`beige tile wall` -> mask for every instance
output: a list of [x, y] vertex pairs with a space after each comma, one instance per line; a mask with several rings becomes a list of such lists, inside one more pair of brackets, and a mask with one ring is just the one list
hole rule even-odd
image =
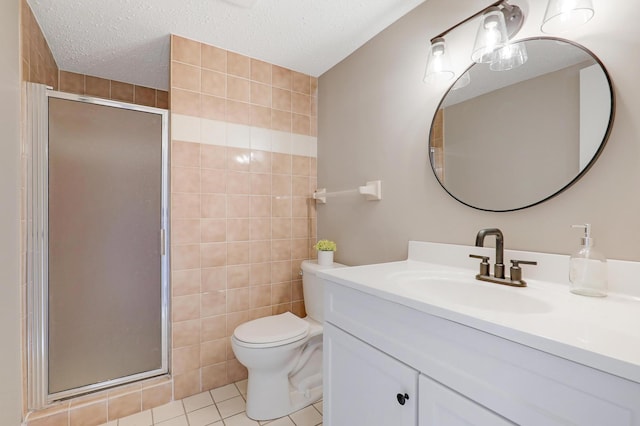
[[[315, 239], [315, 206], [308, 200], [316, 185], [316, 159], [311, 155], [227, 146], [225, 141], [216, 144], [174, 140], [172, 144], [172, 377], [156, 378], [61, 402], [41, 411], [28, 414], [27, 424], [31, 426], [96, 425], [244, 378], [247, 372], [234, 358], [229, 339], [235, 326], [250, 319], [287, 311], [305, 316], [302, 289], [298, 274], [300, 263], [314, 254], [310, 249]], [[284, 68], [179, 37], [172, 37], [171, 108], [178, 114], [236, 124], [244, 128], [262, 128], [285, 134], [315, 137], [317, 132], [317, 79]], [[48, 84], [58, 90], [165, 108], [169, 106], [168, 92], [58, 70], [44, 37], [27, 3], [22, 0], [22, 52], [23, 80]]]
[[211, 46], [176, 36], [172, 36], [171, 89], [171, 109], [174, 113], [270, 129], [304, 135], [317, 136], [317, 79], [307, 75]]
[[165, 404], [172, 400], [172, 381], [168, 376], [164, 376], [130, 384], [68, 400], [57, 403], [46, 409], [30, 413], [27, 418], [27, 426], [95, 426]]
[[[309, 258], [315, 233], [315, 205], [308, 199], [316, 185], [316, 159], [311, 156], [229, 145], [230, 136], [216, 140], [209, 135], [203, 135], [209, 143], [176, 139], [172, 140], [172, 297], [174, 398], [181, 398], [247, 377], [246, 369], [236, 361], [230, 346], [230, 338], [236, 325], [251, 319], [288, 311], [304, 317], [302, 288], [298, 273], [302, 260]], [[249, 130], [257, 128], [268, 129], [280, 135], [312, 137], [316, 134], [316, 78], [177, 36], [172, 36], [170, 109], [177, 128], [177, 117], [195, 117], [225, 126]]]
[[[88, 426], [97, 425], [167, 403], [173, 399], [173, 382], [170, 376], [155, 378], [132, 384], [57, 403], [43, 410], [27, 413], [26, 351], [23, 351], [23, 412], [29, 426]], [[46, 84], [57, 90], [117, 100], [162, 108], [168, 108], [168, 92], [59, 70], [52, 55], [46, 40], [26, 0], [21, 0], [21, 43], [22, 77], [24, 81]], [[26, 258], [25, 246], [26, 234], [24, 193], [25, 189], [25, 164], [23, 160], [22, 207], [22, 253], [23, 267], [22, 300], [23, 312], [26, 312], [26, 291], [24, 262]], [[23, 314], [23, 345], [26, 349], [26, 315]]]
[[58, 90], [65, 92], [96, 97], [147, 106], [168, 109], [168, 92], [147, 87], [81, 74], [65, 71], [59, 71]]
[[58, 67], [48, 45], [48, 44], [26, 0], [21, 0], [21, 45], [22, 77], [23, 81], [45, 84], [58, 90]]

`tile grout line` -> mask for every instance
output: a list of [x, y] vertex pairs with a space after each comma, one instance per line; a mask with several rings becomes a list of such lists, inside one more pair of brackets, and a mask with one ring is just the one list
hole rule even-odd
[[[212, 405], [214, 406], [220, 420], [216, 420], [213, 424], [228, 425], [229, 423], [227, 420], [236, 416], [243, 415], [246, 417], [246, 397], [242, 392], [238, 383], [240, 382], [232, 382], [233, 385], [238, 394], [220, 401], [216, 401], [212, 392], [214, 389], [207, 391], [208, 395], [212, 400], [212, 404], [202, 407], [197, 410], [193, 410], [191, 413], [211, 406]], [[224, 419], [217, 403], [222, 403], [238, 397], [239, 395], [245, 404], [245, 410], [232, 414], [225, 418]], [[188, 426], [192, 423], [189, 419], [189, 413], [187, 413], [184, 403], [184, 398], [179, 400], [182, 410], [182, 414], [178, 416], [162, 420], [164, 422], [181, 417], [184, 417]], [[310, 404], [322, 419], [323, 415], [315, 405], [318, 401], [316, 403]], [[152, 421], [152, 425], [156, 426], [154, 413], [152, 408], [150, 410]], [[297, 425], [297, 424], [291, 416], [290, 414], [281, 418], [286, 417], [292, 424]], [[273, 419], [263, 425], [268, 425], [280, 419]], [[116, 425], [120, 424], [120, 420], [116, 420]], [[322, 421], [315, 426], [323, 425]], [[306, 407], [301, 410], [308, 409]], [[259, 425], [263, 423], [257, 422]]]

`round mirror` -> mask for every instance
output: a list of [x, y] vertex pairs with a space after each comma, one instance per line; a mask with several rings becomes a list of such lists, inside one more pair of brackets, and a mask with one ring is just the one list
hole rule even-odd
[[560, 193], [580, 178], [594, 162], [604, 147], [613, 123], [614, 97], [611, 81], [602, 63], [584, 47], [564, 40], [549, 38], [538, 38], [520, 41], [526, 49], [528, 58], [522, 65], [508, 70], [494, 71], [497, 67], [486, 64], [473, 64], [449, 89], [442, 100], [432, 122], [430, 134], [430, 161], [437, 179], [449, 194], [462, 203], [481, 210], [494, 211], [511, 211], [533, 206]]

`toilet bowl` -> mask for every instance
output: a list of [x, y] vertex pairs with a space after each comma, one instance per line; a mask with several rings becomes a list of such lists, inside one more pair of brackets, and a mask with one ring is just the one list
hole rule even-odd
[[300, 318], [290, 312], [257, 319], [240, 325], [236, 328], [231, 339], [232, 348], [238, 361], [248, 369], [248, 377], [246, 410], [247, 416], [255, 420], [267, 420], [282, 417], [322, 399], [322, 336], [324, 316], [323, 307], [323, 281], [315, 275], [320, 270], [345, 266], [338, 264], [320, 266], [314, 261], [303, 261], [302, 266], [304, 302], [307, 313], [306, 318]]

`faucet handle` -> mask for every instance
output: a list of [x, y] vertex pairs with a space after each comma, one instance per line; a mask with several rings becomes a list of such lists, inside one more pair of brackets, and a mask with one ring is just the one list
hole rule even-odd
[[537, 265], [537, 261], [533, 261], [517, 260], [511, 260], [510, 262], [512, 263], [512, 267], [519, 267], [520, 264], [535, 265]]
[[479, 274], [482, 275], [489, 276], [490, 274], [490, 269], [489, 271], [490, 266], [488, 260], [489, 262], [489, 256], [483, 256], [479, 255], [469, 254], [469, 258], [474, 258], [481, 259], [480, 267], [480, 271]]
[[519, 265], [521, 264], [532, 265], [537, 265], [537, 262], [535, 261], [515, 260], [511, 260], [510, 277], [511, 281], [522, 281], [522, 270]]

